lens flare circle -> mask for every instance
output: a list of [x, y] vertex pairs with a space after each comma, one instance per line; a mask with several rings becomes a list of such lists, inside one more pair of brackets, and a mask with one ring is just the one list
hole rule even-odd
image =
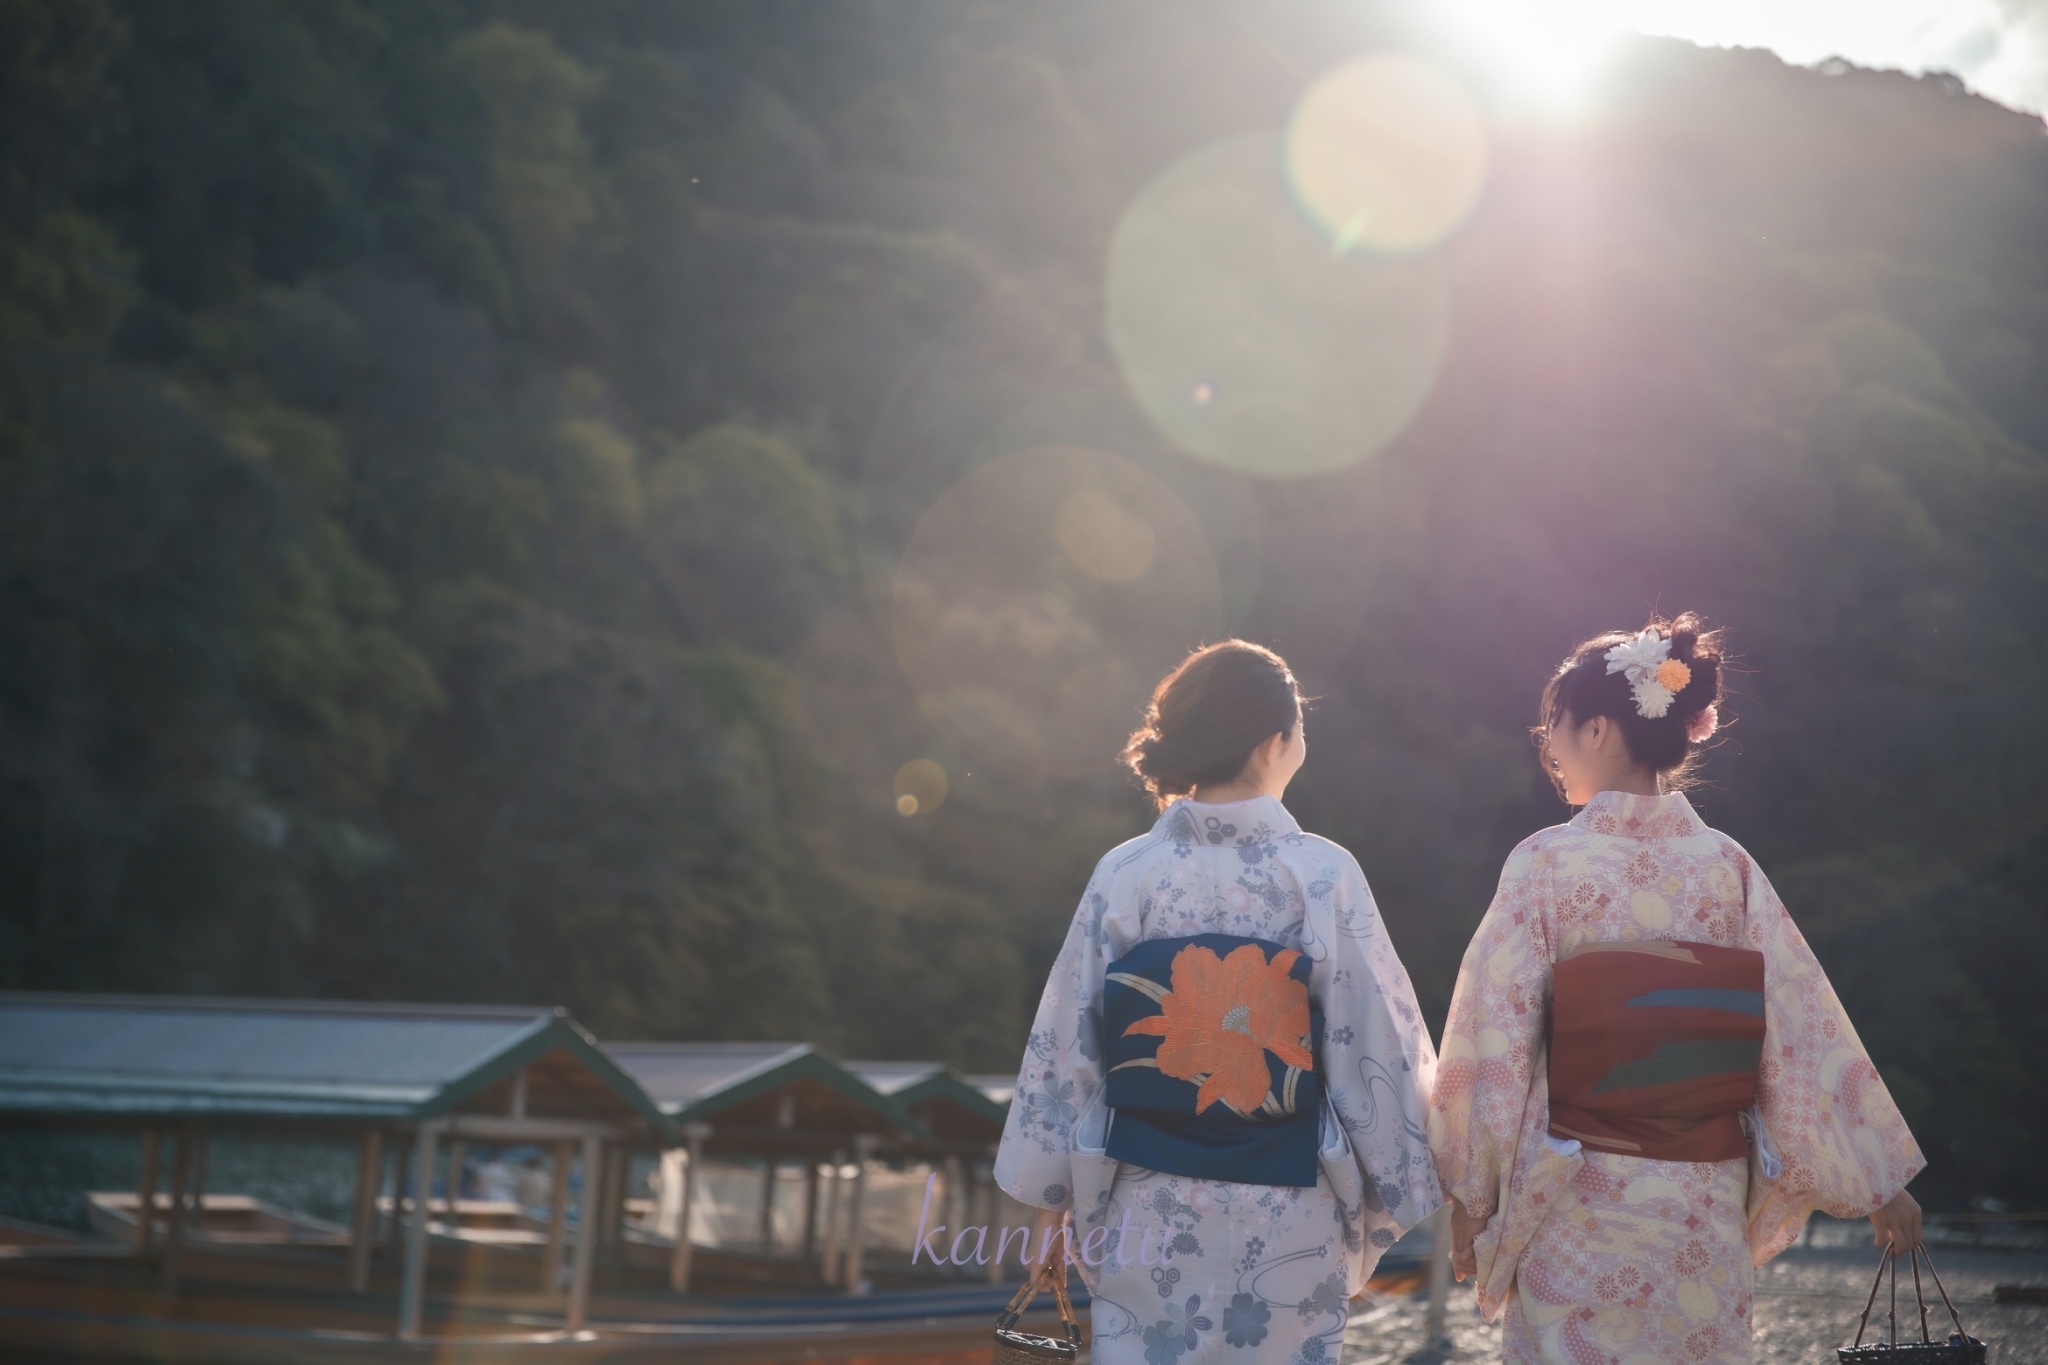
[[1280, 139], [1253, 136], [1212, 145], [1155, 178], [1126, 211], [1113, 236], [1106, 275], [1107, 327], [1112, 351], [1136, 402], [1160, 431], [1190, 454], [1247, 475], [1288, 479], [1333, 471], [1373, 455], [1406, 428], [1431, 390], [1449, 339], [1450, 289], [1445, 267], [1436, 257], [1343, 256], [1295, 211], [1283, 181]]
[[1285, 140], [1287, 178], [1304, 211], [1326, 233], [1339, 255], [1356, 250], [1386, 254], [1410, 254], [1437, 246], [1469, 217], [1485, 182], [1488, 156], [1485, 123], [1475, 104], [1457, 84], [1421, 58], [1402, 52], [1379, 52], [1345, 64], [1318, 80], [1297, 103]]
[[943, 767], [933, 760], [921, 758], [909, 761], [899, 768], [892, 782], [896, 808], [901, 815], [910, 816], [934, 811], [944, 802], [949, 790], [949, 780]]
[[1154, 560], [1158, 547], [1156, 534], [1146, 519], [1097, 487], [1083, 487], [1070, 492], [1060, 502], [1054, 520], [1055, 537], [1066, 556], [1091, 577], [1110, 583], [1127, 583], [1141, 576]]
[[923, 709], [962, 748], [1011, 770], [1040, 775], [1069, 775], [1108, 768], [1132, 726], [1151, 683], [1190, 649], [1221, 632], [1221, 589], [1213, 552], [1193, 512], [1164, 483], [1127, 461], [1099, 451], [1069, 447], [1027, 450], [1000, 457], [964, 477], [930, 506], [903, 553], [891, 585], [892, 619], [897, 658]]

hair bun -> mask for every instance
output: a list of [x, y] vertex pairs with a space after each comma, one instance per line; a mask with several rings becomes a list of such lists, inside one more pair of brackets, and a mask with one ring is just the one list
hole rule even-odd
[[1276, 733], [1288, 733], [1299, 722], [1302, 700], [1296, 681], [1283, 660], [1267, 648], [1233, 639], [1195, 651], [1159, 683], [1121, 756], [1160, 806], [1205, 785], [1227, 782], [1239, 774], [1255, 746]]
[[1716, 702], [1720, 693], [1720, 661], [1718, 655], [1708, 653], [1694, 657], [1688, 663], [1689, 679], [1686, 686], [1674, 695], [1672, 710], [1682, 718], [1688, 718]]
[[1709, 645], [1704, 654], [1701, 649], [1703, 628], [1700, 620], [1695, 613], [1686, 612], [1681, 614], [1670, 623], [1666, 630], [1671, 656], [1689, 664], [1702, 657], [1717, 658]]
[[1706, 633], [1698, 615], [1686, 611], [1673, 620], [1667, 628], [1671, 657], [1687, 665], [1687, 684], [1674, 694], [1670, 714], [1689, 734], [1698, 728], [1698, 720], [1706, 710], [1716, 704], [1720, 695], [1720, 655], [1715, 637]]
[[1541, 734], [1569, 720], [1577, 724], [1602, 715], [1617, 721], [1631, 759], [1657, 770], [1669, 787], [1683, 787], [1696, 749], [1718, 727], [1723, 678], [1722, 634], [1706, 627], [1696, 613], [1684, 612], [1669, 621], [1654, 617], [1645, 628], [1665, 644], [1663, 658], [1683, 669], [1677, 676], [1660, 669], [1660, 682], [1685, 681], [1669, 693], [1669, 702], [1653, 716], [1644, 713], [1634, 680], [1617, 668], [1609, 653], [1642, 642], [1643, 631], [1612, 631], [1584, 641], [1571, 652], [1546, 686], [1540, 706]]

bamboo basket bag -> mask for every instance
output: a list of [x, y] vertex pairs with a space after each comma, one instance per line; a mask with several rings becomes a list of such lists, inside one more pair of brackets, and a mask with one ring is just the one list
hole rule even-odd
[[[1837, 1348], [1838, 1365], [1971, 1365], [1983, 1365], [1987, 1358], [1986, 1344], [1966, 1333], [1927, 1252], [1917, 1247], [1909, 1254], [1920, 1321], [1921, 1341], [1898, 1340], [1896, 1253], [1887, 1245], [1865, 1307], [1854, 1345]], [[1956, 1329], [1945, 1341], [1933, 1341], [1928, 1324], [1929, 1309], [1922, 1293], [1919, 1265], [1923, 1258]], [[1877, 1293], [1890, 1269], [1889, 1342], [1862, 1343]]]
[[[1020, 1289], [996, 1320], [992, 1365], [1073, 1365], [1078, 1356], [1080, 1333], [1066, 1287], [1067, 1269], [1063, 1261], [1055, 1271], [1050, 1263], [1042, 1267]], [[1015, 1325], [1036, 1295], [1042, 1279], [1049, 1282], [1066, 1334], [1064, 1339], [1019, 1331]]]

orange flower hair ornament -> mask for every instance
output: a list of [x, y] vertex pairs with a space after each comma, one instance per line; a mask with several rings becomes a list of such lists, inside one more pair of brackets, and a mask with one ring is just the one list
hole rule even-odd
[[1248, 1115], [1268, 1100], [1272, 1084], [1265, 1054], [1270, 1051], [1285, 1064], [1310, 1072], [1315, 1060], [1306, 1045], [1311, 1019], [1307, 987], [1288, 973], [1301, 954], [1292, 948], [1278, 952], [1269, 963], [1260, 947], [1247, 943], [1220, 960], [1210, 948], [1191, 944], [1172, 959], [1170, 991], [1158, 997], [1163, 1011], [1130, 1024], [1124, 1035], [1153, 1034], [1163, 1038], [1156, 1057], [1160, 1072], [1173, 1078], [1198, 1083], [1197, 1114], [1219, 1100], [1238, 1114]]

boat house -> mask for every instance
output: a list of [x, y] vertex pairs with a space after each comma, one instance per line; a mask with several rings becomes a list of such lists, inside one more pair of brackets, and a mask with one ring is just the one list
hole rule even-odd
[[[803, 1168], [804, 1186], [800, 1263], [815, 1265], [822, 1281], [858, 1290], [865, 1278], [866, 1224], [862, 1214], [871, 1163], [882, 1149], [933, 1143], [934, 1135], [907, 1108], [808, 1044], [791, 1042], [674, 1043], [630, 1042], [604, 1044], [605, 1053], [640, 1085], [684, 1139], [688, 1151], [665, 1157], [660, 1184], [663, 1197], [653, 1223], [671, 1235], [670, 1285], [686, 1293], [692, 1278], [691, 1216], [708, 1158], [761, 1164], [760, 1243], [769, 1250], [772, 1204], [778, 1169], [787, 1164]], [[831, 1176], [820, 1200], [820, 1170]]]
[[[671, 1145], [675, 1122], [560, 1009], [0, 993], [0, 1125], [139, 1130], [143, 1142], [135, 1192], [124, 1203], [134, 1222], [132, 1255], [160, 1259], [162, 1290], [175, 1294], [184, 1262], [205, 1235], [208, 1141], [222, 1130], [353, 1137], [358, 1155], [351, 1224], [331, 1239], [346, 1245], [346, 1284], [360, 1294], [369, 1288], [387, 1165], [391, 1168], [388, 1227], [399, 1235], [398, 1335], [420, 1335], [437, 1170], [461, 1171], [463, 1144], [532, 1144], [552, 1154], [551, 1201], [541, 1250], [541, 1290], [556, 1297], [569, 1267], [564, 1316], [572, 1331], [584, 1324], [597, 1241], [619, 1216], [625, 1151]], [[581, 1176], [573, 1249], [567, 1234], [571, 1167]], [[450, 1228], [460, 1220], [452, 1181], [443, 1213]], [[121, 1216], [122, 1201], [108, 1201], [106, 1216]]]

